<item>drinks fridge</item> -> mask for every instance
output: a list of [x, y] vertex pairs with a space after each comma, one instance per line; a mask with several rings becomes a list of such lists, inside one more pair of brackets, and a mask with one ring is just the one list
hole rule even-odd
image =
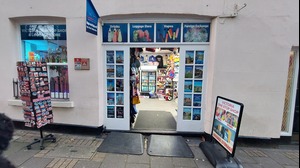
[[156, 91], [156, 75], [157, 67], [155, 66], [142, 66], [140, 75], [141, 73], [140, 87], [140, 91], [142, 95], [149, 95], [150, 92], [155, 93]]

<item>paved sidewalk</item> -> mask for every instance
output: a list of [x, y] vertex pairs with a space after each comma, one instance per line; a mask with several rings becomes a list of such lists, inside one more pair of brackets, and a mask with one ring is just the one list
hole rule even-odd
[[[32, 142], [34, 138], [38, 138], [40, 136], [39, 131], [21, 130], [16, 128], [14, 138], [11, 142], [8, 150], [4, 152], [4, 156], [12, 162], [16, 167], [23, 168], [213, 168], [201, 150], [198, 146], [201, 141], [200, 138], [195, 137], [189, 138], [185, 138], [195, 156], [194, 158], [155, 157], [147, 155], [146, 144], [145, 146], [144, 155], [125, 155], [105, 153], [99, 153], [96, 150], [107, 135], [103, 135], [98, 137], [94, 136], [53, 133], [57, 138], [57, 143], [46, 142], [44, 151], [39, 149], [39, 144], [33, 145], [31, 150], [27, 150], [26, 145]], [[241, 162], [244, 168], [299, 168], [299, 145], [293, 146], [279, 146], [270, 148], [260, 147], [237, 147], [235, 155], [237, 159]], [[44, 133], [46, 136], [47, 132]]]

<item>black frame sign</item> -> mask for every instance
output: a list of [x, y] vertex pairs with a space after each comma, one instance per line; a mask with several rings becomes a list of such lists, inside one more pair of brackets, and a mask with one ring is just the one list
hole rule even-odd
[[211, 136], [212, 136], [214, 140], [218, 142], [232, 157], [234, 156], [236, 145], [236, 141], [238, 137], [240, 125], [241, 122], [244, 105], [243, 104], [220, 96], [218, 96], [216, 100], [215, 112], [213, 122], [213, 127]]

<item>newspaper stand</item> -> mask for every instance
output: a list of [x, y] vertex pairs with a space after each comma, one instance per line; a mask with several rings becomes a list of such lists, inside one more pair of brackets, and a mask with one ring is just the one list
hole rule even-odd
[[211, 136], [211, 141], [200, 142], [199, 146], [205, 155], [212, 165], [216, 168], [242, 168], [243, 166], [234, 157], [235, 150], [236, 146], [236, 141], [238, 137], [239, 129], [241, 121], [243, 109], [244, 105], [238, 102], [222, 97], [218, 96], [216, 100], [215, 113], [213, 121], [213, 124]]
[[53, 123], [53, 117], [49, 85], [47, 68], [47, 64], [44, 62], [17, 62], [17, 67], [19, 83], [21, 99], [22, 100], [23, 110], [25, 122], [25, 126], [28, 127], [39, 129], [40, 133], [40, 138], [36, 138], [32, 143], [26, 146], [28, 150], [31, 149], [32, 144], [40, 143], [40, 149], [43, 150], [45, 141], [50, 141], [54, 143], [56, 142], [56, 138], [51, 134], [44, 136], [42, 129], [46, 124]]

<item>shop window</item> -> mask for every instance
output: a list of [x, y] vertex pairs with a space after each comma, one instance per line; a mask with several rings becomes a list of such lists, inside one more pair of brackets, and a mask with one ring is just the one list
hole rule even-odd
[[69, 97], [68, 67], [67, 62], [68, 62], [67, 55], [66, 25], [52, 25], [48, 24], [44, 25], [40, 24], [31, 24], [29, 25], [21, 25], [20, 28], [21, 32], [22, 48], [22, 57], [23, 61], [29, 61], [46, 62], [48, 69], [49, 85], [51, 93], [51, 98], [56, 99], [68, 99]]

